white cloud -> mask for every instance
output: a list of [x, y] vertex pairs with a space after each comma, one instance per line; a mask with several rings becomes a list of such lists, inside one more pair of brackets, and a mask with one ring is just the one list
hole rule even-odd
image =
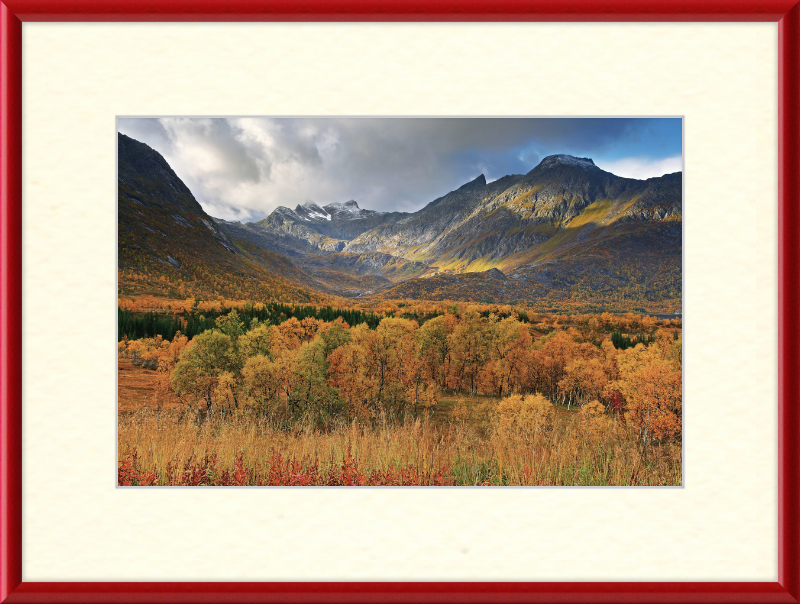
[[[591, 157], [600, 156], [610, 148], [647, 134], [640, 120], [592, 119], [541, 119], [283, 118], [120, 118], [118, 130], [157, 149], [210, 215], [228, 219], [259, 220], [281, 205], [290, 207], [311, 200], [321, 205], [355, 199], [363, 208], [393, 211], [413, 211], [482, 174], [490, 181], [509, 174], [524, 174], [534, 167], [544, 154], [565, 152]], [[634, 157], [645, 152], [629, 150], [629, 159], [598, 165], [618, 175], [642, 178], [680, 170], [680, 157], [650, 161]]]
[[645, 179], [662, 176], [666, 174], [682, 171], [682, 156], [674, 156], [658, 160], [652, 160], [647, 158], [633, 157], [625, 158], [618, 160], [605, 162], [601, 161], [595, 161], [596, 165], [606, 171], [621, 177], [639, 179]]

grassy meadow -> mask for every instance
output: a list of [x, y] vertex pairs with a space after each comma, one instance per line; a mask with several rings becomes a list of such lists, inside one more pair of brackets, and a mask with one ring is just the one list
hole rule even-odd
[[477, 307], [447, 310], [423, 320], [384, 315], [372, 330], [365, 324], [352, 327], [338, 318], [331, 321], [289, 317], [275, 324], [244, 321], [235, 311], [220, 315], [190, 341], [183, 335], [119, 340], [118, 461], [119, 485], [270, 486], [420, 485], [431, 486], [677, 486], [682, 482], [681, 431], [681, 338], [679, 322], [634, 316], [527, 316]]

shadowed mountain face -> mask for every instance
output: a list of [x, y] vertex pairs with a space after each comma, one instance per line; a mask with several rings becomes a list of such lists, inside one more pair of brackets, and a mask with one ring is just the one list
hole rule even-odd
[[223, 270], [256, 282], [260, 279], [290, 279], [292, 287], [342, 295], [440, 299], [491, 299], [498, 302], [577, 299], [601, 306], [610, 302], [680, 306], [682, 265], [682, 174], [676, 173], [646, 180], [624, 179], [597, 168], [591, 159], [560, 155], [549, 156], [526, 175], [510, 175], [489, 183], [482, 175], [413, 213], [385, 213], [360, 208], [355, 200], [320, 205], [309, 201], [292, 209], [280, 206], [266, 219], [248, 224], [210, 218], [161, 156], [144, 144], [119, 134], [119, 247], [120, 269], [150, 263], [180, 273], [188, 260], [195, 267], [212, 267], [211, 273]]
[[190, 191], [174, 172], [163, 157], [148, 146], [119, 133], [118, 138], [118, 195], [120, 268], [142, 256], [146, 256], [157, 261], [180, 268], [178, 257], [200, 253], [237, 254], [234, 245], [203, 210]]
[[119, 294], [151, 293], [176, 297], [215, 297], [219, 295], [234, 299], [246, 296], [256, 298], [279, 298], [310, 302], [324, 299], [319, 293], [296, 281], [307, 281], [308, 276], [286, 257], [246, 242], [234, 242], [204, 210], [161, 155], [148, 146], [119, 133], [118, 138], [118, 267], [120, 271], [118, 289]]

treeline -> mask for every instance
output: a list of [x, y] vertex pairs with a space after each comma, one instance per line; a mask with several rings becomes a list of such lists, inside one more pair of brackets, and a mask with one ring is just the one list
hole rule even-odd
[[635, 346], [640, 343], [646, 345], [652, 344], [655, 340], [654, 335], [638, 334], [632, 337], [624, 335], [618, 331], [613, 331], [610, 338], [615, 348], [624, 350]]
[[[601, 321], [588, 321], [583, 332], [573, 327], [561, 328], [554, 323], [552, 332], [541, 335], [516, 317], [483, 316], [474, 310], [437, 316], [420, 325], [417, 321], [385, 316], [373, 330], [365, 322], [352, 327], [340, 317], [328, 322], [312, 316], [287, 318], [274, 326], [253, 317], [248, 324], [236, 310], [215, 319], [215, 327], [192, 338], [178, 336], [169, 341], [159, 338], [120, 342], [120, 355], [152, 359], [161, 374], [163, 386], [172, 390], [186, 403], [203, 408], [207, 413], [252, 411], [289, 425], [300, 419], [311, 420], [324, 429], [332, 419], [343, 416], [369, 423], [380, 417], [402, 419], [435, 407], [444, 392], [487, 395], [498, 399], [534, 395], [553, 404], [582, 408], [590, 403], [635, 425], [643, 440], [675, 437], [681, 433], [681, 340], [666, 330], [657, 330], [646, 344], [622, 350], [597, 331]], [[525, 413], [538, 413], [539, 402]]]
[[328, 306], [321, 307], [315, 306], [295, 306], [277, 303], [269, 303], [260, 308], [251, 305], [247, 305], [237, 313], [243, 322], [245, 329], [249, 329], [252, 322], [255, 318], [261, 323], [269, 323], [273, 325], [277, 325], [287, 320], [294, 318], [300, 321], [307, 318], [312, 318], [320, 321], [329, 322], [340, 318], [350, 325], [356, 325], [364, 323], [371, 329], [375, 329], [380, 321], [380, 317], [372, 312], [367, 312], [357, 309], [345, 309]]
[[[124, 338], [132, 339], [151, 338], [158, 336], [171, 341], [179, 331], [184, 331], [184, 324], [181, 319], [172, 315], [149, 312], [143, 314], [135, 315], [128, 310], [118, 309], [118, 342]], [[209, 326], [213, 327], [213, 320]]]
[[[216, 326], [216, 320], [229, 314], [230, 310], [207, 310], [200, 312], [196, 308], [183, 312], [181, 316], [168, 313], [158, 313], [150, 312], [139, 314], [123, 309], [118, 309], [118, 340], [160, 337], [167, 340], [172, 340], [178, 331], [190, 339]], [[351, 325], [365, 324], [371, 329], [376, 329], [381, 319], [377, 314], [356, 309], [344, 309], [331, 307], [295, 306], [277, 303], [255, 305], [247, 305], [237, 312], [238, 320], [242, 321], [245, 330], [249, 330], [254, 323], [278, 325], [287, 320], [294, 318], [301, 321], [307, 318], [329, 322], [340, 318]]]
[[[245, 330], [249, 330], [254, 321], [264, 324], [277, 325], [292, 318], [299, 320], [310, 318], [326, 322], [341, 319], [349, 325], [366, 324], [369, 329], [376, 329], [383, 317], [396, 317], [413, 320], [420, 324], [447, 313], [458, 314], [458, 305], [436, 309], [399, 306], [379, 313], [357, 309], [335, 308], [328, 306], [295, 306], [279, 303], [255, 304], [245, 304], [237, 310], [237, 315], [243, 323]], [[232, 309], [226, 308], [198, 310], [199, 302], [195, 300], [193, 306], [173, 312], [158, 313], [151, 311], [140, 313], [126, 309], [118, 308], [118, 340], [160, 336], [171, 341], [178, 331], [190, 339], [201, 333], [215, 327], [217, 319], [230, 313]], [[513, 316], [526, 323], [531, 320], [525, 309], [492, 311], [489, 307], [477, 311], [484, 319], [494, 314], [502, 318]]]

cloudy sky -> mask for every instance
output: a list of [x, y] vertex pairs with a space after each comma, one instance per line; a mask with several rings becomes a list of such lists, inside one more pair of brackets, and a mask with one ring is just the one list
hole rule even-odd
[[592, 158], [599, 167], [620, 176], [642, 179], [682, 170], [682, 124], [678, 118], [515, 118], [501, 119], [469, 118], [191, 118], [169, 117], [165, 118], [118, 118], [118, 130], [160, 152], [210, 215], [231, 220], [252, 221], [264, 218], [279, 205], [292, 207], [310, 200], [322, 205], [355, 199], [360, 207], [377, 210], [414, 211], [483, 173], [489, 182], [508, 174], [526, 174], [548, 155], [562, 153]]

